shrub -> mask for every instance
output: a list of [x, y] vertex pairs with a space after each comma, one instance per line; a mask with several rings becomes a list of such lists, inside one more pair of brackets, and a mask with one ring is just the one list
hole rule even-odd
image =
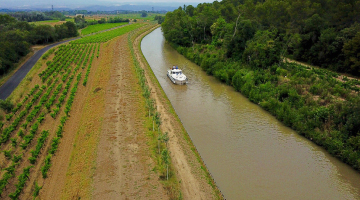
[[8, 113], [11, 112], [14, 107], [14, 105], [10, 102], [11, 101], [7, 99], [5, 100], [0, 100], [0, 108], [4, 110], [4, 111]]

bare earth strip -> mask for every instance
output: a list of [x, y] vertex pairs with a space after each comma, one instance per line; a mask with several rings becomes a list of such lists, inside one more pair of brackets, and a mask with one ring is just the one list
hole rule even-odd
[[93, 199], [168, 199], [156, 173], [151, 170], [154, 166], [146, 143], [148, 139], [145, 134], [144, 121], [146, 114], [144, 102], [133, 65], [130, 52], [127, 41], [127, 34], [118, 39], [113, 47], [113, 59], [111, 65], [111, 75], [108, 87], [106, 93], [106, 104], [104, 121], [98, 149], [97, 166], [94, 178], [94, 188]]

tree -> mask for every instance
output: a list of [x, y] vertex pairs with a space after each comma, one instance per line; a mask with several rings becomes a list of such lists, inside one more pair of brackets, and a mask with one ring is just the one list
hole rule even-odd
[[37, 25], [34, 30], [33, 37], [34, 37], [37, 44], [41, 44], [48, 43], [54, 41], [55, 41], [56, 36], [55, 33], [55, 28], [49, 25]]
[[244, 62], [248, 62], [252, 67], [261, 68], [267, 68], [274, 64], [274, 63], [278, 63], [280, 59], [280, 51], [278, 42], [276, 40], [276, 31], [271, 32], [266, 30], [267, 31], [257, 31], [253, 39], [247, 42], [245, 52], [244, 50], [243, 56], [243, 60]]
[[184, 46], [190, 46], [191, 42], [191, 40], [188, 27], [188, 17], [181, 7], [180, 8], [166, 14], [164, 22], [162, 24], [162, 30], [164, 31], [164, 35], [167, 40], [175, 44], [181, 45]]
[[226, 23], [225, 19], [224, 19], [221, 17], [219, 17], [216, 22], [212, 25], [211, 26], [210, 28], [212, 36], [216, 36], [218, 38], [223, 38], [225, 33], [225, 29]]
[[228, 57], [232, 57], [237, 59], [241, 59], [244, 51], [246, 47], [246, 43], [254, 37], [255, 33], [258, 28], [258, 24], [256, 22], [249, 20], [245, 20], [241, 19], [238, 26], [237, 27], [236, 33], [234, 36], [232, 35], [227, 38], [227, 55]]
[[144, 11], [141, 13], [141, 17], [147, 17], [148, 15], [146, 11]]
[[154, 19], [157, 20], [158, 20], [158, 24], [162, 24], [164, 22], [165, 18], [165, 17], [157, 15], [156, 15]]
[[191, 18], [194, 14], [195, 8], [191, 5], [187, 6], [186, 7], [186, 11], [185, 9], [186, 14], [190, 16]]
[[66, 26], [68, 31], [66, 37], [73, 37], [78, 36], [78, 31], [76, 26], [73, 22], [67, 21], [64, 25]]
[[103, 24], [106, 23], [106, 19], [104, 18], [102, 18], [99, 20], [98, 21], [99, 24]]

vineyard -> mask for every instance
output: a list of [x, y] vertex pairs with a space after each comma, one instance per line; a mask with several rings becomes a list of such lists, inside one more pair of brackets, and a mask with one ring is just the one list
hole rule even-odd
[[81, 34], [83, 35], [87, 35], [93, 33], [94, 33], [108, 29], [114, 28], [120, 26], [128, 24], [127, 22], [123, 22], [121, 23], [110, 23], [100, 24], [92, 25], [88, 26], [82, 30], [81, 29]]
[[126, 33], [136, 29], [142, 26], [144, 26], [144, 24], [140, 24], [136, 23], [131, 25], [116, 29], [105, 32], [100, 33], [95, 35], [87, 36], [89, 37], [84, 37], [78, 40], [72, 41], [71, 44], [84, 44], [93, 43], [106, 42], [120, 35], [122, 35]]
[[[35, 198], [38, 195], [41, 188], [38, 184], [39, 181], [43, 182], [47, 177], [52, 164], [52, 158], [56, 153], [64, 133], [64, 127], [71, 114], [71, 109], [79, 87], [86, 87], [92, 64], [94, 59], [98, 59], [101, 45], [101, 42], [105, 42], [115, 37], [126, 33], [144, 25], [140, 24], [136, 24], [91, 36], [60, 46], [44, 55], [43, 60], [50, 58], [46, 63], [45, 69], [36, 75], [41, 79], [41, 84], [37, 84], [23, 96], [0, 124], [0, 192], [0, 198], [18, 199], [22, 195], [24, 190], [30, 191]], [[41, 174], [36, 174], [36, 171], [41, 171]]]

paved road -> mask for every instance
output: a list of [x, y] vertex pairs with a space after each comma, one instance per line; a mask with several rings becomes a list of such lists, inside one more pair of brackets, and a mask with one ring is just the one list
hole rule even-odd
[[0, 88], [0, 99], [4, 100], [10, 95], [23, 79], [34, 65], [44, 53], [53, 47], [61, 44], [67, 42], [77, 39], [81, 38], [80, 37], [76, 37], [78, 38], [75, 38], [63, 41], [49, 45], [42, 49], [38, 51], [30, 58], [23, 65], [12, 77], [10, 77], [8, 81], [3, 84]]

